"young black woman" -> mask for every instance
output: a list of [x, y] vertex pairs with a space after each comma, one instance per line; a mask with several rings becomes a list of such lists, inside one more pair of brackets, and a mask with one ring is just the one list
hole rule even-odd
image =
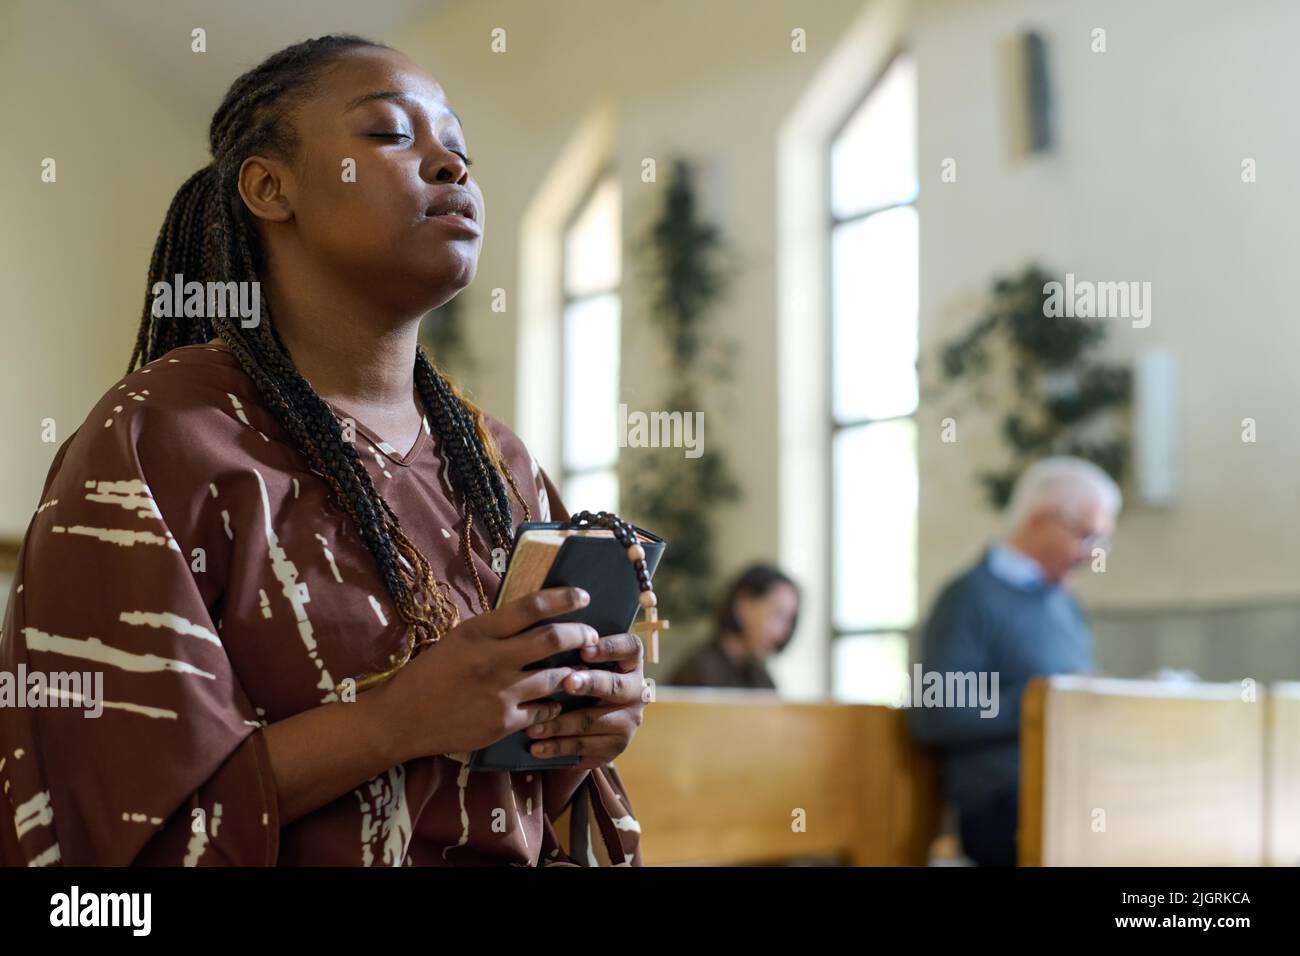
[[[582, 624], [540, 624], [587, 599], [576, 589], [548, 589], [495, 610], [494, 550], [508, 548], [517, 521], [567, 518], [552, 483], [514, 433], [461, 396], [416, 344], [420, 318], [467, 287], [476, 271], [486, 215], [459, 121], [435, 79], [400, 52], [352, 36], [328, 36], [286, 48], [235, 81], [210, 123], [211, 164], [181, 186], [155, 245], [141, 329], [127, 377], [111, 388], [56, 456], [25, 540], [0, 646], [0, 669], [103, 674], [101, 716], [88, 720], [87, 694], [61, 687], [54, 706], [0, 709], [0, 773], [14, 826], [0, 826], [0, 862], [7, 864], [431, 865], [597, 863], [640, 865], [639, 827], [612, 760], [625, 750], [642, 718], [642, 647], [634, 635], [597, 636]], [[240, 283], [261, 293], [256, 321], [197, 308], [168, 316], [159, 295], [178, 273], [185, 283]], [[468, 771], [469, 752], [526, 727], [538, 756], [580, 755], [579, 767], [517, 773]], [[554, 651], [581, 648], [587, 663], [615, 661], [617, 669], [520, 669]], [[560, 689], [601, 698], [600, 705], [562, 715], [540, 699]], [[591, 827], [568, 843], [557, 824], [579, 799]]]

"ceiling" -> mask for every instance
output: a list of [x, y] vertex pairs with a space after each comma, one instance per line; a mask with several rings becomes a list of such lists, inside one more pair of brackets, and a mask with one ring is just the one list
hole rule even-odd
[[[137, 62], [144, 75], [154, 78], [189, 107], [212, 111], [233, 78], [274, 51], [303, 39], [332, 32], [349, 32], [380, 39], [409, 22], [430, 15], [451, 0], [99, 0], [80, 8], [100, 22], [114, 44]], [[196, 26], [206, 30], [207, 53], [191, 52], [191, 35]]]

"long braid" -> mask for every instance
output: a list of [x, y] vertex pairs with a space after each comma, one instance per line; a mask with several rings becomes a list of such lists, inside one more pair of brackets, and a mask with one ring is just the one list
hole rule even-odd
[[467, 490], [469, 508], [486, 523], [493, 546], [506, 547], [510, 542], [512, 514], [500, 473], [492, 464], [484, 437], [491, 441], [480, 415], [476, 416], [466, 408], [466, 403], [434, 368], [422, 348], [417, 355], [416, 385], [425, 406], [432, 410], [445, 441], [445, 451], [462, 487]]
[[[316, 474], [326, 482], [335, 503], [348, 514], [376, 562], [380, 576], [409, 631], [406, 645], [387, 669], [358, 681], [359, 690], [388, 678], [408, 662], [420, 646], [434, 642], [460, 621], [448, 584], [435, 580], [428, 560], [404, 532], [395, 513], [380, 494], [353, 443], [347, 440], [337, 417], [296, 368], [274, 329], [268, 302], [260, 301], [261, 321], [250, 330], [226, 316], [160, 318], [152, 315], [152, 297], [148, 293], [128, 372], [180, 346], [202, 344], [218, 335], [256, 386], [262, 399]], [[346, 49], [382, 46], [354, 36], [336, 35], [305, 41], [278, 52], [234, 82], [213, 117], [208, 134], [214, 162], [188, 179], [179, 189], [168, 210], [151, 257], [148, 289], [181, 273], [187, 281], [255, 282], [263, 271], [263, 255], [257, 229], [237, 190], [237, 176], [244, 158], [263, 151], [291, 158], [299, 145], [286, 116], [293, 101], [310, 93], [320, 68]], [[418, 393], [452, 467], [454, 488], [462, 495], [467, 543], [474, 515], [484, 523], [493, 547], [509, 547], [514, 519], [506, 482], [528, 518], [531, 514], [478, 409], [435, 369], [421, 348], [414, 368]], [[484, 605], [482, 588], [468, 549], [465, 557]]]

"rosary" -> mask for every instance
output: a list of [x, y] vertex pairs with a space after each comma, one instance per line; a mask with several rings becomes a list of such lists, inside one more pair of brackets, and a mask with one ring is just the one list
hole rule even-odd
[[610, 530], [618, 542], [625, 548], [628, 559], [634, 566], [640, 592], [639, 605], [645, 619], [631, 628], [632, 632], [642, 637], [648, 637], [648, 662], [658, 664], [658, 630], [670, 628], [670, 621], [658, 619], [656, 595], [653, 590], [645, 558], [645, 553], [632, 526], [617, 515], [603, 511], [593, 514], [585, 510], [570, 517], [570, 527], [577, 529], [590, 528], [600, 528]]

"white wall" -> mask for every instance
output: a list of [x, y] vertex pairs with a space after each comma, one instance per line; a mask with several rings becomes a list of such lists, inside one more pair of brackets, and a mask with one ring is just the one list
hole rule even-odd
[[[16, 539], [25, 534], [56, 448], [81, 424], [93, 403], [126, 372], [145, 297], [150, 255], [170, 199], [183, 180], [205, 163], [207, 116], [190, 115], [167, 96], [164, 86], [139, 71], [138, 62], [108, 43], [92, 21], [65, 0], [16, 0], [0, 8], [0, 90], [3, 97], [4, 150], [0, 150], [0, 350], [4, 357], [0, 386], [0, 434], [4, 441], [4, 467], [0, 469], [0, 538]], [[42, 159], [55, 159], [57, 182], [41, 182]], [[42, 420], [54, 419], [56, 443], [42, 442]]]
[[[972, 322], [993, 275], [1017, 271], [1032, 258], [1081, 278], [1151, 281], [1154, 318], [1146, 330], [1118, 320], [1110, 329], [1113, 355], [1126, 358], [1157, 344], [1172, 349], [1180, 366], [1181, 501], [1167, 512], [1135, 505], [1123, 515], [1105, 575], [1086, 575], [1079, 589], [1094, 606], [1192, 605], [1263, 600], [1300, 592], [1300, 545], [1296, 543], [1300, 464], [1294, 417], [1300, 405], [1300, 328], [1294, 319], [1292, 286], [1300, 204], [1300, 128], [1290, 102], [1300, 84], [1300, 6], [1278, 0], [1223, 5], [1212, 0], [952, 2], [923, 2], [910, 35], [919, 67], [922, 338], [931, 345]], [[993, 527], [976, 494], [972, 466], [995, 450], [969, 410], [958, 411], [958, 443], [939, 443], [941, 407], [933, 404], [921, 416], [922, 600], [975, 553]], [[1059, 145], [1055, 157], [1019, 163], [1008, 155], [1005, 45], [1030, 25], [1049, 39]], [[947, 156], [958, 160], [958, 182], [940, 183], [940, 162]], [[1258, 420], [1258, 443], [1242, 444], [1241, 420]], [[1242, 158], [1257, 159], [1258, 182], [1241, 183]], [[1106, 29], [1107, 53], [1091, 52], [1091, 30]]]

